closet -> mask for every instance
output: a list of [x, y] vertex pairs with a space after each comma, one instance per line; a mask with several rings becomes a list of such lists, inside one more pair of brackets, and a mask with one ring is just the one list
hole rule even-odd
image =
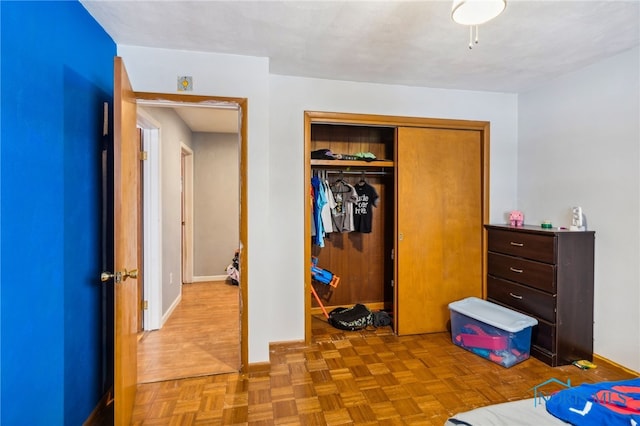
[[[445, 331], [449, 318], [448, 303], [470, 296], [483, 297], [485, 293], [486, 238], [483, 225], [488, 219], [489, 122], [318, 112], [305, 112], [305, 200], [305, 260], [311, 262], [312, 257], [317, 258], [317, 265], [341, 278], [336, 288], [313, 280], [308, 267], [305, 276], [306, 341], [311, 340], [311, 316], [322, 312], [312, 293], [312, 288], [316, 291], [326, 309], [363, 303], [373, 310], [384, 309], [392, 314], [394, 331], [400, 335]], [[365, 180], [380, 196], [376, 207], [372, 208], [373, 219], [371, 233], [350, 232], [328, 234], [321, 248], [312, 235], [312, 201], [308, 194], [312, 176], [318, 176], [332, 184], [342, 179], [353, 185]], [[334, 154], [371, 153], [376, 160], [311, 158], [311, 154], [327, 148]]]

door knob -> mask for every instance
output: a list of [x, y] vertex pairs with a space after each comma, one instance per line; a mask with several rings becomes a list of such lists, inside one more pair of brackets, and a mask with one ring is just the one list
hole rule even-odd
[[138, 270], [136, 269], [134, 269], [130, 271], [127, 271], [125, 268], [123, 275], [123, 281], [130, 277], [130, 278], [137, 279], [138, 277]]
[[108, 272], [102, 272], [100, 277], [102, 282], [105, 282], [111, 279], [113, 279], [116, 284], [126, 280], [126, 279], [130, 277], [136, 279], [137, 279], [138, 275], [138, 271], [136, 268], [128, 272], [125, 268], [124, 272], [119, 272], [114, 273]]
[[115, 284], [116, 283], [120, 283], [122, 280], [122, 274], [119, 272], [114, 273], [116, 274], [109, 272], [102, 272], [100, 278], [102, 282], [105, 282], [111, 280], [109, 279], [113, 279]]

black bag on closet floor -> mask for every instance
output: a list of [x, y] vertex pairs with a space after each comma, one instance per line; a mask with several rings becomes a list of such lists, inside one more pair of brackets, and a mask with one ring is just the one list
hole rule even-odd
[[372, 323], [374, 327], [379, 327], [391, 325], [392, 321], [390, 314], [385, 311], [381, 310], [380, 311], [374, 312], [373, 313], [373, 323]]
[[328, 322], [336, 328], [343, 330], [352, 331], [364, 329], [368, 326], [373, 324], [373, 313], [364, 305], [360, 304], [356, 304], [352, 307], [347, 308], [343, 307], [339, 307], [332, 310], [329, 314]]

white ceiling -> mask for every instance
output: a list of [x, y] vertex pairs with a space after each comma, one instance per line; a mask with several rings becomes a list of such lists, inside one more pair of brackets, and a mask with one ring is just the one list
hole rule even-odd
[[117, 44], [268, 57], [271, 73], [285, 75], [439, 88], [519, 93], [529, 90], [557, 76], [573, 71], [640, 44], [640, 0], [578, 1], [533, 1], [509, 0], [505, 12], [479, 28], [479, 44], [468, 50], [469, 28], [455, 23], [450, 18], [452, 1], [303, 1], [207, 1], [81, 0], [83, 5]]
[[[181, 106], [174, 109], [177, 113], [192, 131], [197, 132], [233, 133], [239, 133], [239, 109], [215, 108], [207, 108], [192, 106]], [[214, 115], [211, 114], [214, 110]]]
[[236, 103], [222, 102], [208, 102], [186, 103], [174, 101], [162, 100], [138, 100], [138, 105], [147, 108], [164, 108], [172, 109], [192, 132], [217, 133], [240, 133], [240, 108]]

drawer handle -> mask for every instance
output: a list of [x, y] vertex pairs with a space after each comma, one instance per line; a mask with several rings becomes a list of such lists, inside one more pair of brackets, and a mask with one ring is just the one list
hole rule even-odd
[[514, 241], [510, 242], [510, 245], [519, 247], [523, 247], [524, 245], [524, 243], [512, 242]]
[[509, 295], [514, 298], [520, 300], [524, 299], [523, 298], [523, 296], [519, 295], [517, 295], [513, 293], [510, 292]]
[[510, 267], [510, 271], [517, 273], [523, 273], [523, 270], [521, 269], [517, 269], [513, 267]]

